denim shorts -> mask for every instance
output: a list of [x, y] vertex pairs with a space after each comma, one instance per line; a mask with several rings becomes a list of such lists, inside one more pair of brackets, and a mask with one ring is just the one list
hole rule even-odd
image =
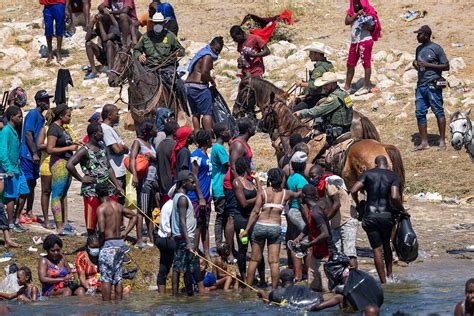
[[421, 86], [416, 89], [416, 98], [415, 102], [416, 106], [416, 112], [415, 110], [418, 125], [426, 125], [427, 123], [426, 115], [428, 112], [429, 107], [439, 120], [440, 119], [445, 117], [443, 106], [443, 101], [442, 90], [437, 88], [430, 84], [429, 85]]

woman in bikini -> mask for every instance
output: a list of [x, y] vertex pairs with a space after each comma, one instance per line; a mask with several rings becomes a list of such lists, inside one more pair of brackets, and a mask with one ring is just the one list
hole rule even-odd
[[61, 252], [63, 244], [62, 240], [57, 235], [51, 234], [44, 238], [43, 247], [47, 254], [46, 256], [40, 258], [38, 264], [38, 273], [39, 279], [42, 285], [42, 295], [46, 297], [51, 296], [63, 296], [80, 295], [84, 295], [84, 289], [81, 287], [77, 288], [74, 284], [74, 277], [67, 262], [66, 257]]
[[251, 214], [246, 228], [240, 235], [241, 238], [247, 235], [249, 231], [252, 231], [251, 237], [252, 245], [252, 257], [248, 267], [247, 282], [251, 284], [258, 264], [262, 258], [264, 248], [266, 242], [268, 249], [268, 260], [271, 272], [272, 286], [275, 290], [278, 286], [279, 278], [279, 265], [280, 249], [282, 240], [281, 231], [281, 215], [285, 205], [289, 201], [298, 198], [299, 194], [288, 190], [283, 189], [283, 185], [285, 177], [282, 169], [277, 168], [269, 169], [267, 188], [259, 190], [257, 195], [256, 202]]

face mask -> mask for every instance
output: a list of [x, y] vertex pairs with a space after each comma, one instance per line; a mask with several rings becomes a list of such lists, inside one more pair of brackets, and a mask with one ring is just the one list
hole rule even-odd
[[309, 180], [309, 183], [314, 186], [317, 187], [320, 181], [320, 178], [313, 178]]
[[153, 28], [154, 32], [158, 34], [162, 32], [164, 27], [162, 26], [164, 25], [156, 24]]
[[90, 255], [95, 257], [99, 255], [100, 249], [98, 248], [92, 248], [88, 247], [88, 251]]

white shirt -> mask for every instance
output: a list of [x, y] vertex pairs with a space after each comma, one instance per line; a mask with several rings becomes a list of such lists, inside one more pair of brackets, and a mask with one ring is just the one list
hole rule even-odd
[[124, 163], [125, 154], [117, 155], [110, 149], [110, 145], [117, 144], [123, 145], [125, 144], [114, 128], [102, 122], [101, 126], [103, 131], [104, 137], [103, 135], [104, 142], [107, 148], [107, 152], [109, 156], [110, 160], [109, 161], [114, 171], [116, 178], [121, 177], [126, 175], [126, 169]]
[[164, 238], [171, 236], [171, 216], [173, 208], [173, 200], [171, 199], [165, 203], [161, 209], [160, 216], [160, 222], [158, 230], [158, 236]]

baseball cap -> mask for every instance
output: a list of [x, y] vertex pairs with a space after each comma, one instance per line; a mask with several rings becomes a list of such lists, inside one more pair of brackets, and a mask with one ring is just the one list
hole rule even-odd
[[298, 151], [294, 153], [291, 158], [291, 162], [300, 163], [306, 162], [308, 158], [306, 153], [305, 153], [301, 151]]
[[422, 26], [417, 30], [413, 32], [419, 34], [424, 34], [431, 35], [432, 33], [432, 32], [431, 28], [427, 25], [424, 25]]
[[89, 119], [88, 122], [95, 122], [99, 121], [100, 115], [100, 113], [98, 112], [94, 112]]
[[184, 181], [189, 179], [189, 177], [194, 175], [191, 171], [187, 170], [183, 170], [179, 172], [176, 178], [176, 182], [179, 182]]
[[35, 95], [34, 99], [36, 100], [40, 100], [48, 98], [52, 98], [54, 96], [50, 96], [46, 90], [39, 90]]

